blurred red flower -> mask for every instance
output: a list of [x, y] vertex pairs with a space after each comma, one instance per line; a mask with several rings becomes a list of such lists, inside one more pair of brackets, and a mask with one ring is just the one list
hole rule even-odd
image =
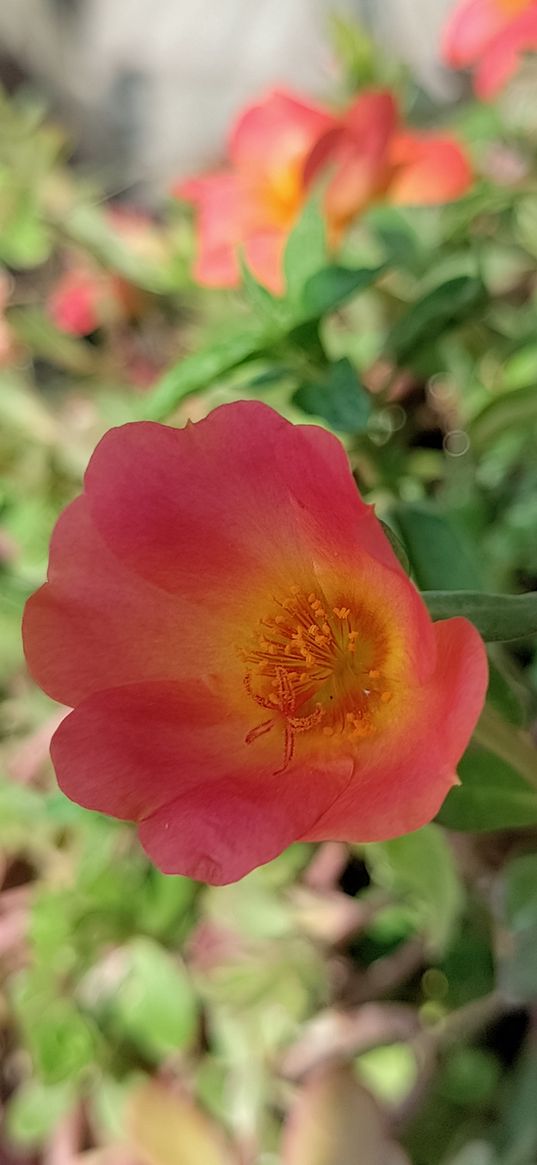
[[446, 26], [443, 42], [443, 54], [447, 64], [454, 68], [475, 67], [474, 84], [477, 95], [484, 99], [490, 99], [504, 86], [517, 69], [524, 53], [537, 50], [537, 0], [460, 0]]
[[25, 650], [33, 677], [54, 698], [74, 708], [52, 738], [52, 757], [63, 792], [84, 806], [137, 822], [142, 843], [159, 868], [215, 883], [234, 881], [298, 840], [377, 840], [415, 829], [432, 819], [456, 778], [456, 768], [480, 713], [487, 683], [486, 651], [474, 627], [460, 617], [433, 624], [422, 600], [401, 567], [372, 510], [359, 498], [344, 449], [336, 438], [314, 426], [293, 426], [260, 402], [241, 402], [220, 407], [204, 420], [180, 430], [153, 423], [138, 422], [110, 431], [97, 447], [86, 473], [84, 494], [66, 509], [53, 534], [48, 582], [28, 602], [24, 623]]
[[[144, 291], [120, 273], [101, 266], [87, 253], [73, 250], [68, 257], [68, 264], [50, 292], [47, 305], [49, 316], [61, 331], [80, 336], [88, 335], [98, 328], [136, 317], [143, 309], [145, 298]], [[135, 208], [124, 206], [106, 207], [104, 216], [108, 227], [117, 240], [134, 256], [149, 260], [161, 259], [162, 243], [150, 216]]]
[[240, 282], [239, 247], [253, 273], [276, 294], [283, 291], [282, 255], [288, 235], [297, 219], [314, 182], [325, 171], [329, 177], [325, 205], [330, 244], [337, 245], [345, 228], [370, 204], [380, 199], [398, 203], [435, 204], [461, 196], [471, 184], [470, 168], [460, 147], [450, 136], [414, 133], [401, 127], [394, 96], [388, 91], [365, 91], [343, 115], [336, 115], [284, 91], [276, 91], [244, 111], [231, 131], [229, 146], [230, 168], [176, 184], [174, 194], [196, 207], [198, 252], [193, 275], [200, 284], [218, 287], [235, 286]]

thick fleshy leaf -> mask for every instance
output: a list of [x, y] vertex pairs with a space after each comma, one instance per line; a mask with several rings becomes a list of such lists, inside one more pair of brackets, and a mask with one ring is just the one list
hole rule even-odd
[[443, 952], [448, 945], [464, 904], [462, 886], [457, 873], [454, 856], [442, 830], [432, 824], [411, 834], [367, 847], [365, 860], [375, 876], [375, 883], [384, 887], [391, 893], [407, 903], [417, 928], [425, 934], [431, 947], [437, 954]]
[[469, 619], [476, 627], [486, 642], [503, 642], [521, 639], [537, 634], [537, 592], [520, 595], [506, 595], [467, 591], [424, 591], [423, 596], [433, 619], [444, 619], [459, 615]]
[[387, 346], [401, 363], [411, 362], [421, 351], [425, 345], [429, 345], [454, 327], [467, 320], [484, 301], [484, 289], [480, 279], [467, 275], [461, 275], [447, 281], [426, 294], [412, 305], [398, 321], [388, 337]]
[[325, 380], [301, 385], [293, 397], [293, 402], [306, 413], [320, 417], [327, 422], [337, 431], [352, 433], [362, 432], [366, 429], [371, 410], [370, 398], [361, 384], [355, 370], [348, 359], [344, 358], [329, 367]]
[[311, 276], [305, 283], [302, 295], [302, 306], [305, 314], [310, 318], [318, 318], [337, 309], [350, 298], [371, 286], [384, 270], [383, 266], [368, 269], [359, 268], [355, 269], [331, 264]]
[[537, 789], [530, 786], [509, 763], [483, 748], [471, 745], [459, 765], [461, 784], [450, 792], [440, 811], [437, 820], [447, 828], [463, 831], [488, 831], [535, 826], [537, 822]]

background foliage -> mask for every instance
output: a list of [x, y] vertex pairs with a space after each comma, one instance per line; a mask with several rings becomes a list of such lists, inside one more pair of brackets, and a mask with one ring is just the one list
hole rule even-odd
[[[470, 150], [477, 178], [469, 197], [446, 208], [404, 211], [378, 206], [356, 224], [336, 262], [328, 257], [319, 205], [313, 197], [291, 236], [286, 255], [287, 293], [276, 300], [245, 270], [240, 292], [203, 292], [188, 277], [193, 241], [188, 215], [173, 201], [128, 232], [91, 181], [70, 166], [67, 138], [26, 93], [0, 101], [0, 253], [4, 310], [0, 325], [0, 681], [2, 692], [0, 1029], [5, 1130], [2, 1160], [97, 1165], [405, 1165], [534, 1165], [537, 1155], [537, 912], [536, 609], [535, 599], [496, 599], [536, 590], [537, 282], [536, 121], [522, 110], [518, 91], [494, 107], [465, 103], [450, 118]], [[377, 508], [436, 617], [462, 611], [475, 620], [490, 645], [491, 677], [488, 705], [437, 823], [409, 837], [365, 847], [299, 845], [237, 885], [213, 890], [150, 868], [130, 829], [77, 809], [56, 790], [46, 753], [59, 711], [33, 687], [20, 657], [19, 622], [24, 599], [44, 577], [50, 531], [61, 507], [77, 493], [89, 453], [106, 427], [141, 416], [182, 424], [221, 402], [246, 397], [262, 398], [292, 420], [326, 424], [346, 443], [361, 489]], [[73, 271], [99, 287], [96, 325], [81, 335], [60, 327], [53, 305], [60, 278]], [[341, 37], [341, 93], [384, 77], [358, 34]], [[399, 77], [401, 95], [417, 121], [439, 120], [422, 95]]]

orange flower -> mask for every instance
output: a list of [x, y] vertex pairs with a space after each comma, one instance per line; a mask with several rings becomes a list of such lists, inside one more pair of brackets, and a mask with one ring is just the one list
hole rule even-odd
[[335, 171], [329, 183], [325, 204], [330, 243], [337, 246], [343, 231], [369, 204], [383, 198], [393, 202], [433, 204], [461, 196], [472, 182], [468, 164], [458, 144], [449, 137], [414, 133], [401, 129], [394, 98], [390, 92], [372, 91], [363, 93], [341, 117], [308, 104], [287, 92], [275, 92], [244, 112], [233, 129], [229, 147], [230, 169], [177, 184], [174, 194], [196, 206], [198, 254], [194, 270], [195, 279], [207, 286], [235, 286], [240, 282], [239, 247], [254, 274], [276, 294], [283, 292], [282, 257], [286, 240], [309, 195], [312, 183], [324, 173]]
[[537, 0], [460, 0], [446, 27], [443, 42], [443, 54], [447, 64], [453, 68], [475, 67], [474, 83], [476, 92], [483, 99], [490, 99], [501, 89], [515, 72], [524, 53], [537, 50]]
[[460, 617], [433, 625], [422, 600], [401, 567], [373, 513], [358, 494], [344, 450], [336, 438], [315, 426], [295, 427], [260, 402], [241, 402], [220, 407], [204, 420], [180, 430], [142, 421], [110, 431], [100, 443], [87, 470], [84, 494], [66, 509], [53, 534], [48, 583], [28, 601], [23, 634], [29, 666], [38, 683], [54, 698], [74, 708], [54, 735], [52, 755], [61, 789], [81, 805], [138, 823], [142, 844], [160, 868], [216, 883], [234, 881], [298, 840], [343, 839], [368, 842], [416, 829], [432, 819], [456, 778], [456, 767], [480, 714], [487, 682], [486, 652], [474, 627]]

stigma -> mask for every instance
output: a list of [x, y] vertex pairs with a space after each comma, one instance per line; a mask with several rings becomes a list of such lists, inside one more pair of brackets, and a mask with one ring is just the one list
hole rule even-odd
[[337, 740], [355, 744], [376, 733], [382, 725], [394, 693], [384, 671], [388, 656], [388, 639], [386, 630], [368, 607], [348, 596], [336, 594], [331, 602], [318, 588], [307, 592], [294, 585], [285, 599], [272, 598], [270, 608], [254, 630], [249, 645], [239, 653], [245, 665], [244, 686], [252, 702], [269, 714], [247, 734], [246, 743], [250, 744], [279, 725], [284, 738], [282, 772], [293, 758], [297, 738], [306, 733], [318, 733], [327, 747]]

